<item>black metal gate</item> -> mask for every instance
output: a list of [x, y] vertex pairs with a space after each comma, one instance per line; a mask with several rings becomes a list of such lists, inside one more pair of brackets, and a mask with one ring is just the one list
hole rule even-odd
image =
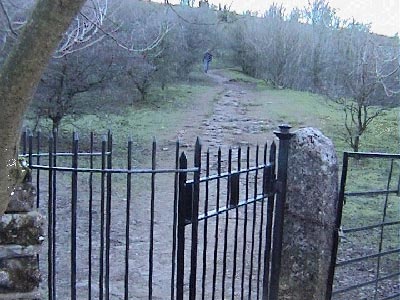
[[[221, 171], [223, 163], [220, 150], [218, 151], [215, 174], [210, 174], [210, 153], [206, 155], [205, 177], [198, 172], [194, 173], [193, 179], [188, 180], [185, 173], [179, 174], [179, 192], [177, 234], [177, 299], [250, 299], [278, 299], [278, 292], [281, 246], [281, 230], [283, 214], [283, 206], [275, 205], [275, 198], [278, 187], [276, 173], [276, 145], [272, 143], [267, 157], [268, 147], [265, 145], [260, 158], [258, 145], [254, 155], [255, 166], [250, 165], [250, 147], [243, 153], [240, 147], [235, 151], [229, 150], [225, 171]], [[195, 150], [195, 167], [201, 170], [201, 146], [198, 140]], [[187, 168], [187, 157], [183, 153], [180, 159], [181, 168]], [[283, 202], [279, 196], [276, 201]], [[186, 226], [189, 232], [185, 233]], [[187, 240], [190, 244], [186, 245]]]
[[201, 143], [197, 141], [194, 151], [194, 167], [188, 167], [187, 157], [177, 141], [175, 153], [175, 166], [169, 167], [157, 161], [157, 142], [153, 140], [150, 169], [134, 166], [133, 141], [128, 140], [124, 156], [115, 153], [124, 148], [113, 147], [113, 138], [110, 132], [98, 141], [92, 132], [86, 144], [74, 132], [71, 151], [67, 150], [55, 133], [43, 145], [43, 136], [23, 133], [22, 151], [29, 163], [37, 190], [37, 206], [47, 218], [46, 250], [39, 257], [41, 271], [43, 275], [42, 297], [49, 299], [226, 299], [278, 299], [278, 293], [283, 216], [283, 207], [285, 199], [288, 140], [291, 135], [286, 125], [277, 134], [280, 140], [278, 159], [275, 144], [255, 149], [239, 147], [228, 151], [228, 158], [224, 159], [220, 148], [215, 155], [210, 149], [202, 156]]
[[336, 238], [335, 250], [332, 268], [332, 278], [333, 288], [332, 299], [342, 300], [353, 299], [372, 299], [377, 300], [400, 299], [400, 200], [400, 154], [359, 153], [345, 152], [343, 158], [343, 166], [340, 190], [337, 223], [338, 232]]

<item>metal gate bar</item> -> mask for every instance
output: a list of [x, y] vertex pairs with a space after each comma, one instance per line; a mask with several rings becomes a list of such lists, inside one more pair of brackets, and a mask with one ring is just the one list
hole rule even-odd
[[[379, 288], [378, 283], [395, 278], [400, 278], [400, 272], [396, 272], [382, 274], [381, 260], [395, 254], [400, 253], [400, 248], [389, 245], [389, 249], [383, 249], [384, 235], [384, 230], [400, 224], [400, 219], [396, 220], [387, 220], [389, 205], [389, 197], [393, 197], [399, 194], [400, 173], [398, 181], [393, 178], [394, 172], [395, 160], [397, 163], [397, 172], [399, 173], [400, 154], [361, 153], [349, 152], [345, 152], [343, 156], [343, 165], [338, 206], [338, 212], [336, 224], [335, 242], [331, 268], [330, 286], [336, 285], [331, 293], [332, 299], [345, 299], [355, 296], [360, 288], [368, 288], [372, 289], [369, 295], [376, 299], [392, 299], [400, 297], [400, 286], [394, 287], [392, 295], [385, 292], [380, 296], [378, 292]], [[354, 197], [363, 197], [363, 200], [366, 204], [370, 200], [376, 199], [383, 207], [381, 213], [380, 222], [375, 222], [361, 226], [350, 226], [342, 222], [342, 218], [346, 211], [347, 202], [352, 201]], [[359, 234], [366, 232], [371, 236], [374, 229], [378, 229], [377, 252], [373, 252], [350, 258], [342, 258], [338, 250], [340, 247], [339, 233], [343, 236]], [[379, 164], [380, 172], [386, 171], [386, 183], [382, 178], [381, 183], [385, 185], [385, 189], [376, 189], [374, 186], [367, 190], [348, 191], [349, 182], [355, 184], [357, 180], [349, 175], [350, 171], [360, 169], [364, 164], [368, 169], [368, 163], [372, 164], [372, 162]], [[339, 281], [334, 280], [342, 268], [346, 266], [361, 263], [365, 264], [375, 258], [374, 273], [374, 279], [361, 280], [353, 281], [351, 285], [342, 286]], [[379, 195], [384, 198], [382, 200], [378, 199]], [[386, 163], [389, 163], [389, 167], [385, 168]], [[349, 168], [352, 161], [352, 169]], [[364, 216], [358, 216], [361, 220]], [[372, 171], [367, 169], [367, 173]], [[394, 184], [397, 189], [393, 188]]]

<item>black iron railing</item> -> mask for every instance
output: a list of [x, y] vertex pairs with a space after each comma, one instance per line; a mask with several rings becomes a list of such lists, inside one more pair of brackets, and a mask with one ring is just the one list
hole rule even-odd
[[[146, 298], [151, 299], [155, 296], [165, 295], [164, 287], [154, 295], [154, 276], [158, 276], [158, 270], [155, 270], [154, 263], [159, 261], [160, 249], [155, 250], [156, 239], [161, 239], [160, 229], [154, 224], [165, 221], [155, 219], [155, 211], [169, 209], [170, 219], [176, 218], [176, 210], [165, 203], [160, 207], [156, 205], [156, 197], [160, 197], [160, 192], [155, 190], [162, 184], [157, 183], [157, 177], [167, 176], [170, 181], [171, 206], [177, 207], [177, 196], [173, 196], [177, 188], [176, 180], [179, 173], [191, 174], [199, 169], [195, 167], [179, 169], [178, 162], [179, 143], [176, 144], [176, 164], [174, 168], [162, 168], [157, 166], [156, 154], [157, 142], [153, 140], [151, 154], [151, 168], [143, 168], [133, 167], [133, 140], [128, 141], [124, 160], [120, 155], [114, 155], [112, 136], [110, 132], [101, 138], [100, 150], [95, 149], [95, 135], [91, 132], [89, 144], [89, 151], [81, 152], [79, 135], [73, 133], [71, 152], [58, 152], [57, 134], [52, 135], [43, 143], [46, 138], [39, 133], [34, 135], [24, 131], [22, 138], [22, 156], [26, 157], [32, 170], [37, 192], [37, 207], [47, 216], [47, 239], [45, 243], [47, 250], [40, 258], [41, 268], [47, 287], [47, 299], [110, 299], [113, 294], [113, 285], [124, 286], [117, 295], [125, 299], [131, 299], [134, 292], [132, 288], [133, 284], [145, 285], [147, 290], [140, 295], [146, 294]], [[136, 251], [132, 250], [135, 241], [139, 235], [144, 237], [146, 246]], [[144, 209], [146, 216], [132, 216], [139, 201], [146, 204]], [[132, 275], [137, 268], [135, 255], [142, 255], [139, 260], [142, 269], [147, 275]], [[135, 222], [143, 222], [148, 226], [141, 226], [141, 233], [131, 228]], [[112, 244], [116, 241], [125, 248], [116, 255]], [[135, 187], [142, 189], [138, 186], [149, 184], [150, 188], [143, 189], [146, 196], [142, 197], [142, 192], [134, 191]], [[113, 278], [116, 269], [123, 270], [123, 280]], [[163, 284], [174, 283], [175, 269], [170, 278], [163, 278]], [[125, 160], [126, 167], [113, 167], [113, 155], [121, 166]], [[166, 238], [164, 247], [176, 247], [173, 240], [172, 246]], [[174, 250], [172, 250], [172, 266], [176, 264]], [[142, 260], [147, 260], [147, 266], [143, 266]], [[170, 268], [170, 262], [163, 270]], [[115, 198], [123, 196], [123, 201]], [[44, 150], [43, 144], [48, 144]], [[82, 209], [87, 210], [82, 215]], [[124, 217], [124, 223], [119, 221]], [[82, 263], [82, 257], [86, 257]]]
[[[283, 126], [278, 134], [280, 140], [279, 163], [277, 164], [275, 142], [269, 148], [265, 145], [260, 159], [260, 147], [256, 147], [254, 154], [249, 147], [242, 153], [242, 149], [229, 150], [227, 161], [223, 162], [220, 148], [218, 152], [216, 164], [217, 174], [210, 174], [210, 152], [206, 153], [206, 158], [202, 159], [200, 142], [196, 142], [194, 166], [200, 170], [205, 169], [205, 176], [201, 176], [200, 172], [195, 172], [193, 179], [188, 180], [185, 172], [179, 175], [179, 191], [177, 233], [177, 299], [224, 299], [278, 299], [280, 263], [282, 241], [283, 215], [286, 185], [286, 177], [289, 140], [291, 136], [288, 127]], [[186, 168], [188, 163], [184, 153], [180, 159], [180, 168]], [[250, 157], [253, 153], [255, 166], [252, 166]], [[221, 171], [224, 162], [226, 171]], [[201, 166], [205, 160], [205, 168]], [[191, 230], [185, 231], [187, 227]]]
[[[157, 143], [153, 139], [149, 169], [134, 166], [133, 143], [131, 139], [127, 141], [125, 154], [116, 154], [113, 148], [113, 138], [111, 132], [103, 136], [98, 144], [95, 134], [91, 133], [88, 143], [81, 142], [78, 134], [73, 133], [71, 151], [61, 149], [57, 134], [52, 134], [47, 140], [39, 133], [34, 135], [26, 130], [22, 137], [22, 153], [28, 160], [37, 190], [37, 206], [47, 218], [47, 237], [45, 241], [46, 252], [40, 255], [40, 266], [46, 287], [46, 299], [109, 299], [115, 297], [126, 299], [134, 297], [152, 299], [156, 297], [167, 299], [251, 299], [276, 300], [278, 296], [282, 225], [288, 145], [285, 138], [290, 136], [288, 127], [281, 127], [279, 160], [274, 142], [269, 148], [265, 145], [260, 159], [260, 148], [230, 149], [226, 161], [222, 157], [221, 148], [214, 157], [211, 149], [202, 155], [200, 140], [195, 144], [193, 167], [189, 167], [186, 154], [181, 152], [179, 141], [175, 144], [174, 166], [160, 166], [161, 162], [157, 162]], [[171, 286], [168, 294], [165, 286]]]

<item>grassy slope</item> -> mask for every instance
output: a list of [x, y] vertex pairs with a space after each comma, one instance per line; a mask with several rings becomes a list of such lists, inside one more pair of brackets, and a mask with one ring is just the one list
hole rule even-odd
[[[158, 88], [153, 88], [145, 104], [136, 102], [132, 105], [129, 93], [120, 91], [116, 88], [112, 90], [82, 94], [78, 101], [77, 107], [79, 107], [75, 115], [65, 116], [61, 123], [60, 134], [65, 139], [65, 143], [69, 144], [69, 138], [74, 130], [85, 136], [91, 131], [97, 134], [104, 134], [109, 130], [113, 131], [114, 141], [116, 146], [125, 147], [127, 139], [131, 136], [137, 146], [149, 145], [153, 136], [162, 137], [168, 133], [173, 132], [177, 132], [186, 120], [183, 116], [184, 113], [192, 109], [195, 105], [195, 100], [209, 88], [207, 85], [176, 84], [169, 86], [166, 90], [162, 91]], [[51, 121], [42, 119], [39, 124], [39, 128], [45, 133], [51, 129]], [[28, 114], [25, 124], [28, 127], [33, 128], [35, 119]]]
[[[195, 101], [199, 96], [209, 90], [209, 83], [202, 78], [196, 78], [195, 83], [171, 85], [165, 92], [157, 88], [153, 89], [147, 102], [143, 104], [137, 103], [131, 105], [130, 92], [115, 89], [83, 94], [77, 101], [79, 108], [74, 116], [66, 116], [62, 122], [61, 132], [68, 136], [73, 129], [83, 133], [91, 131], [103, 133], [110, 129], [114, 132], [115, 137], [123, 140], [132, 135], [139, 143], [150, 140], [153, 135], [161, 137], [168, 132], [176, 132], [183, 125], [184, 119], [182, 115], [196, 106]], [[253, 97], [255, 101], [248, 108], [248, 114], [257, 118], [265, 118], [272, 124], [289, 123], [294, 129], [309, 126], [317, 127], [333, 140], [339, 154], [345, 150], [351, 149], [344, 141], [342, 132], [344, 132], [343, 113], [338, 105], [326, 100], [321, 96], [305, 92], [300, 92], [289, 90], [278, 90], [268, 87], [264, 82], [245, 75], [233, 69], [223, 71], [225, 76], [239, 82], [250, 82], [256, 86]], [[376, 119], [361, 139], [361, 151], [386, 152], [398, 152], [400, 144], [399, 137], [399, 120], [400, 108], [389, 110], [384, 116]], [[42, 121], [40, 125], [43, 128], [51, 128], [50, 122]], [[26, 125], [32, 127], [34, 122], [27, 117]], [[195, 73], [191, 76], [201, 76]]]
[[[279, 90], [270, 88], [262, 81], [254, 79], [234, 70], [228, 70], [224, 73], [231, 78], [238, 81], [249, 82], [257, 84], [254, 104], [249, 108], [250, 114], [259, 117], [264, 117], [270, 120], [274, 124], [278, 124], [283, 122], [288, 123], [294, 127], [294, 129], [309, 126], [318, 128], [333, 141], [339, 154], [344, 151], [349, 151], [352, 149], [344, 142], [344, 115], [340, 106], [327, 100], [322, 96], [305, 92], [301, 92], [289, 90]], [[385, 115], [374, 120], [365, 134], [361, 137], [361, 151], [374, 152], [387, 152], [394, 153], [399, 152], [400, 145], [399, 128], [400, 108], [388, 110]]]

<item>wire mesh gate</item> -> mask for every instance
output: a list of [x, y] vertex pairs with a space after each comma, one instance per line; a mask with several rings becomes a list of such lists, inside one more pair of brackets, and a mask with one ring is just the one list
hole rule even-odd
[[400, 203], [399, 199], [400, 193], [400, 154], [363, 153], [345, 152], [343, 158], [343, 168], [341, 182], [337, 223], [338, 232], [336, 238], [335, 250], [332, 268], [332, 276], [333, 288], [332, 299], [342, 300], [353, 299], [365, 299], [384, 300], [400, 298], [400, 273], [399, 269], [400, 261]]
[[73, 134], [71, 151], [61, 149], [56, 134], [50, 136], [44, 147], [40, 133], [35, 136], [24, 132], [22, 140], [22, 153], [27, 157], [37, 191], [37, 206], [47, 218], [46, 250], [39, 257], [41, 272], [43, 276], [42, 296], [48, 299], [262, 299], [278, 299], [281, 242], [284, 198], [287, 158], [287, 140], [290, 136], [288, 127], [283, 126], [277, 134], [280, 138], [279, 156], [276, 160], [276, 145], [271, 144], [267, 160], [267, 144], [260, 156], [260, 147], [229, 150], [228, 159], [224, 161], [220, 148], [215, 156], [209, 151], [202, 157], [201, 146], [198, 140], [194, 152], [194, 166], [189, 168], [185, 152], [180, 155], [180, 144], [176, 142], [175, 165], [171, 168], [159, 166], [157, 160], [157, 143], [153, 141], [151, 153], [151, 168], [139, 168], [134, 166], [132, 139], [127, 142], [127, 149], [124, 156], [116, 155], [113, 149], [113, 138], [110, 132], [97, 143], [94, 133], [90, 134], [89, 143], [82, 143], [77, 134]]

